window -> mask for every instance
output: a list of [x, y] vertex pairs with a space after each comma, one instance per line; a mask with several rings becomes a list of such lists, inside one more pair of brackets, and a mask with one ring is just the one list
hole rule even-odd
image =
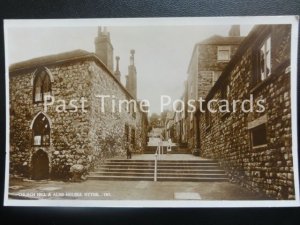
[[206, 129], [210, 128], [211, 124], [211, 115], [210, 111], [206, 108], [205, 115], [205, 119]]
[[[229, 100], [230, 94], [230, 85], [226, 82], [227, 83], [223, 85], [221, 91], [221, 100]], [[225, 101], [222, 101], [222, 103], [225, 103]]]
[[135, 129], [132, 129], [131, 132], [131, 143], [134, 149], [135, 147]]
[[228, 81], [225, 81], [224, 85], [222, 86], [220, 99], [219, 104], [220, 111], [221, 113], [221, 117], [225, 118], [225, 116], [228, 116], [232, 110], [232, 106], [230, 102], [230, 94], [231, 90]]
[[129, 128], [127, 124], [125, 124], [125, 141], [128, 142], [129, 140]]
[[264, 124], [262, 124], [258, 126], [251, 129], [250, 131], [251, 133], [252, 147], [256, 147], [263, 146], [267, 144], [266, 133], [266, 125]]
[[46, 100], [47, 96], [51, 96], [51, 81], [49, 76], [45, 70], [40, 70], [42, 71], [38, 71], [36, 75], [34, 80], [33, 97], [35, 103], [40, 102], [44, 102], [42, 101]]
[[259, 71], [260, 79], [261, 81], [266, 79], [271, 73], [271, 39], [270, 37], [266, 39], [262, 45], [259, 52]]
[[41, 113], [35, 118], [32, 129], [33, 135], [33, 145], [36, 146], [46, 146], [50, 145], [50, 124], [47, 118], [44, 114]]
[[217, 81], [220, 76], [222, 72], [223, 71], [215, 71], [213, 72], [212, 81], [213, 86], [214, 85], [216, 81]]
[[254, 59], [254, 63], [255, 61], [253, 68], [254, 68], [253, 85], [259, 84], [259, 83], [263, 81], [271, 75], [271, 37], [267, 37], [258, 47], [259, 48], [254, 49], [254, 55], [253, 53]]
[[217, 59], [220, 61], [229, 61], [230, 59], [230, 46], [218, 46], [218, 50]]
[[131, 103], [130, 106], [133, 118], [136, 118], [136, 113], [135, 104], [133, 103]]

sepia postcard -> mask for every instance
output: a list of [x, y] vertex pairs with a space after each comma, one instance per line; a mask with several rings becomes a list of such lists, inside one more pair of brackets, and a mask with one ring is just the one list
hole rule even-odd
[[6, 171], [4, 205], [9, 206], [63, 206], [86, 207], [264, 207], [299, 206], [299, 194], [297, 138], [297, 82], [298, 16], [256, 17], [160, 18], [9, 20], [4, 21], [6, 73]]

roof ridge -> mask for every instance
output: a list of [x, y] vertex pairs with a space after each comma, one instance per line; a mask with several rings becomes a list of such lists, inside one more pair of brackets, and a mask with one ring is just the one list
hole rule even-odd
[[75, 49], [75, 50], [59, 53], [47, 55], [36, 57], [26, 60], [11, 64], [9, 67], [9, 71], [11, 72], [13, 71], [25, 69], [30, 67], [43, 65], [45, 64], [49, 64], [63, 60], [66, 60], [80, 57], [90, 55], [94, 55], [94, 53], [85, 50], [79, 49]]

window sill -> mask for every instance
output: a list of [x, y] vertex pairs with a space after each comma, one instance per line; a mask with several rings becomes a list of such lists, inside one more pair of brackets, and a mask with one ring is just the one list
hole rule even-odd
[[252, 149], [258, 149], [267, 147], [267, 144], [263, 144], [263, 145], [252, 146]]
[[258, 91], [269, 83], [272, 78], [272, 74], [270, 74], [265, 80], [261, 81], [254, 86], [250, 91], [250, 94], [252, 94]]

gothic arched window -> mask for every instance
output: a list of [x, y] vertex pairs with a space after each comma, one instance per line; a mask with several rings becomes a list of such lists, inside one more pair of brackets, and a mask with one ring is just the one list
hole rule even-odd
[[35, 119], [33, 123], [32, 129], [33, 137], [33, 145], [36, 146], [46, 146], [50, 145], [50, 125], [49, 121], [45, 115], [41, 113]]
[[51, 82], [50, 78], [48, 74], [45, 70], [39, 70], [36, 75], [34, 81], [33, 95], [33, 99], [35, 103], [40, 102], [42, 102], [46, 100], [47, 96], [50, 96], [51, 94]]

